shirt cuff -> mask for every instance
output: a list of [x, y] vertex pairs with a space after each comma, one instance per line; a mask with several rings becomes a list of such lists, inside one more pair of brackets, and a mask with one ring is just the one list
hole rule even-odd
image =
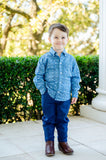
[[44, 88], [40, 89], [40, 91], [41, 95], [45, 93], [46, 92], [46, 88]]
[[72, 98], [78, 98], [78, 91], [76, 92], [77, 91], [72, 91]]

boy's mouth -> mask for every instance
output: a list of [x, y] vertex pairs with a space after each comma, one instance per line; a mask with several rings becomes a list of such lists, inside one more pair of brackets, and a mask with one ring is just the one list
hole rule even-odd
[[56, 45], [63, 45], [61, 43], [57, 43]]

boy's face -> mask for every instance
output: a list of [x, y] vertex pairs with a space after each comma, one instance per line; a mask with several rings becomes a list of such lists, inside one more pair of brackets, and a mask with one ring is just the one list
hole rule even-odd
[[53, 49], [58, 53], [61, 53], [64, 49], [68, 42], [68, 38], [67, 33], [62, 31], [59, 29], [55, 28], [52, 33], [51, 36], [50, 38], [49, 36], [49, 40], [52, 45]]

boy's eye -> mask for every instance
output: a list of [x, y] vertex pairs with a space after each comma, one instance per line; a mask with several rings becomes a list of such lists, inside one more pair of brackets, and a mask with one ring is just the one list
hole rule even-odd
[[[65, 39], [65, 37], [61, 37], [61, 39]], [[55, 39], [58, 39], [58, 37], [55, 37]]]

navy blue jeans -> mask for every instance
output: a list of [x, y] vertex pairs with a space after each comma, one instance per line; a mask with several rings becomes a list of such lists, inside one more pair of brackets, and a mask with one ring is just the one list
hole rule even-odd
[[55, 128], [57, 129], [58, 137], [58, 141], [61, 142], [67, 142], [67, 138], [68, 126], [69, 119], [68, 119], [67, 115], [69, 111], [70, 105], [70, 100], [64, 101], [57, 101], [53, 99], [53, 98], [49, 96], [48, 92], [46, 91], [42, 96], [42, 103], [43, 117], [42, 117], [44, 133], [45, 137], [45, 141], [54, 141], [54, 132]]

